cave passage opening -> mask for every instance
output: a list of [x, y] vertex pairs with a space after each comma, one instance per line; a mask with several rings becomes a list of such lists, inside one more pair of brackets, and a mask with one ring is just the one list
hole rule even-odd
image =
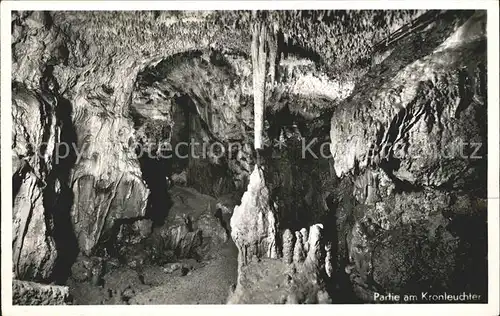
[[[243, 94], [244, 85], [251, 85], [251, 76], [241, 80], [242, 73], [236, 73], [235, 61], [220, 52], [205, 52], [195, 51], [171, 56], [139, 73], [130, 110], [137, 136], [143, 144], [154, 143], [147, 155], [142, 155], [139, 159], [143, 176], [151, 192], [148, 201], [147, 217], [153, 219], [156, 225], [163, 225], [171, 203], [168, 192], [171, 185], [187, 186], [217, 198], [232, 195], [237, 204], [248, 184], [247, 180], [255, 162], [255, 152], [252, 148], [253, 127], [252, 96]], [[328, 106], [329, 99], [275, 93], [271, 91], [265, 113], [266, 121], [265, 136], [268, 140], [262, 154], [268, 166], [266, 173], [271, 184], [271, 191], [279, 205], [281, 230], [287, 228], [297, 230], [314, 224], [327, 217], [333, 204], [327, 201], [335, 183], [335, 174], [330, 159], [322, 159], [320, 153], [320, 144], [329, 140], [329, 135], [331, 111], [325, 110], [318, 115], [305, 113], [301, 108], [304, 104], [312, 103], [322, 107]], [[181, 142], [194, 142], [201, 144], [240, 142], [242, 149], [247, 144], [250, 150], [244, 153], [232, 153], [233, 159], [208, 157], [194, 158], [201, 147], [180, 146], [180, 155], [168, 150], [158, 155], [161, 142], [168, 142], [171, 149]], [[311, 148], [320, 158], [303, 157], [301, 138], [311, 139], [318, 138], [319, 142]], [[250, 66], [247, 61], [237, 60], [236, 65], [241, 68]], [[294, 77], [281, 70], [284, 76], [280, 80], [290, 80]], [[284, 141], [284, 148], [275, 148], [274, 144]], [[290, 57], [297, 58], [291, 50]], [[236, 111], [231, 101], [237, 105]], [[169, 154], [171, 158], [161, 158]]]

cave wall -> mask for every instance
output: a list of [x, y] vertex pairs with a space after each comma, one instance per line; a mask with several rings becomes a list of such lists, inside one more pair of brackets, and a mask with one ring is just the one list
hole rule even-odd
[[56, 119], [53, 102], [47, 102], [41, 94], [34, 93], [20, 86], [14, 88], [13, 99], [13, 117], [14, 121], [13, 138], [13, 202], [14, 206], [13, 215], [13, 266], [16, 277], [22, 279], [46, 280], [51, 278], [57, 257], [57, 253], [53, 234], [53, 218], [45, 207], [44, 195], [46, 191], [59, 189], [52, 186], [48, 179], [53, 167], [53, 153], [54, 147], [60, 135], [60, 128], [56, 124]]
[[[486, 258], [487, 253], [486, 220], [486, 97], [485, 12], [478, 12], [473, 15], [448, 15], [398, 43], [398, 47], [390, 49], [384, 60], [370, 69], [365, 78], [358, 83], [351, 96], [344, 101], [333, 114], [331, 122], [331, 150], [337, 175], [352, 179], [353, 196], [344, 198], [337, 211], [337, 218], [344, 218], [339, 228], [339, 248], [347, 260], [345, 269], [356, 296], [365, 301], [373, 301], [373, 293], [411, 293], [430, 289], [437, 292], [456, 288], [465, 289], [485, 295], [487, 291]], [[476, 144], [483, 145], [476, 153]], [[423, 49], [411, 49], [417, 45]]]
[[[92, 252], [104, 231], [110, 228], [115, 218], [144, 216], [149, 191], [142, 179], [138, 161], [133, 155], [133, 148], [128, 148], [128, 142], [134, 131], [132, 120], [129, 115], [129, 105], [134, 83], [139, 71], [155, 61], [178, 52], [206, 47], [215, 42], [221, 33], [203, 21], [205, 30], [202, 34], [197, 28], [165, 28], [173, 21], [152, 12], [141, 16], [150, 21], [151, 33], [145, 36], [143, 20], [133, 18], [133, 13], [121, 13], [122, 24], [114, 24], [115, 29], [103, 29], [102, 24], [109, 20], [107, 13], [96, 14], [92, 22], [82, 22], [95, 13], [71, 12], [14, 12], [12, 16], [12, 81], [22, 83], [29, 94], [39, 94], [43, 90], [49, 91], [57, 99], [50, 111], [63, 113], [65, 134], [61, 138], [70, 145], [72, 159], [66, 159], [61, 187], [70, 188], [63, 193], [68, 205], [58, 210], [71, 217], [71, 225], [80, 250], [87, 254]], [[23, 177], [30, 180], [22, 185], [21, 195], [15, 199], [14, 210], [15, 222], [25, 223], [20, 230], [14, 229], [14, 240], [21, 244], [24, 252], [35, 253], [39, 250], [47, 254], [47, 260], [33, 266], [29, 272], [16, 274], [20, 278], [50, 279], [50, 272], [55, 266], [54, 244], [48, 231], [47, 241], [39, 240], [38, 232], [48, 230], [47, 219], [50, 207], [42, 207], [39, 189], [28, 189], [29, 184], [35, 181], [29, 174]], [[40, 125], [24, 131], [32, 145], [39, 145], [38, 135], [42, 133], [52, 142], [61, 141], [49, 132], [52, 127], [42, 121]], [[139, 43], [123, 37], [116, 37], [116, 33], [135, 32], [143, 42]], [[14, 158], [14, 166], [21, 166], [16, 160], [27, 161], [20, 143], [19, 151]], [[19, 256], [20, 265], [27, 265], [38, 260], [30, 260], [29, 256]], [[48, 181], [51, 166], [40, 177], [40, 181]], [[19, 128], [32, 125], [13, 117]], [[28, 102], [36, 114], [39, 101], [32, 100]], [[13, 102], [14, 113], [23, 106], [20, 102]], [[54, 200], [60, 196], [59, 192], [49, 192]], [[32, 161], [30, 167], [38, 169], [38, 161]], [[37, 241], [28, 242], [30, 235], [36, 235]], [[49, 160], [55, 149], [48, 148]], [[182, 15], [174, 23], [181, 23]], [[13, 170], [14, 179], [19, 170]], [[164, 31], [161, 37], [157, 35], [160, 30]], [[115, 42], [117, 38], [122, 38], [120, 43]], [[151, 23], [155, 18], [160, 23]]]

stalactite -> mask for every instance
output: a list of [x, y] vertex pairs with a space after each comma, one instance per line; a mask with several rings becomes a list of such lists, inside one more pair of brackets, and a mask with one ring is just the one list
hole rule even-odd
[[268, 33], [267, 41], [269, 48], [269, 73], [271, 88], [274, 87], [277, 76], [277, 72], [279, 63], [280, 55], [278, 51], [278, 25], [274, 24], [272, 28]]
[[266, 82], [269, 75], [269, 82], [271, 90], [274, 87], [277, 75], [276, 73], [280, 58], [278, 48], [278, 24], [271, 25], [262, 19], [258, 19], [258, 14], [254, 11], [254, 17], [255, 21], [252, 27], [252, 43], [251, 50], [252, 56], [253, 78], [254, 110], [254, 146], [257, 152], [257, 164], [260, 165], [259, 151], [263, 149], [263, 132], [265, 105]]
[[254, 107], [254, 146], [257, 151], [263, 149], [262, 132], [263, 134], [265, 99], [266, 71], [267, 53], [267, 47], [266, 43], [267, 35], [267, 29], [265, 24], [260, 21], [256, 21], [253, 26], [252, 41], [251, 53], [252, 51], [253, 81]]

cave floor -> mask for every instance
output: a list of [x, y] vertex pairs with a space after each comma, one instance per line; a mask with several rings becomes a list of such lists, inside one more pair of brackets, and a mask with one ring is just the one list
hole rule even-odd
[[179, 263], [190, 268], [190, 272], [183, 276], [180, 269], [170, 273], [164, 272], [164, 267], [151, 265], [143, 267], [139, 270], [126, 267], [121, 267], [109, 273], [104, 276], [104, 285], [100, 286], [93, 285], [89, 282], [80, 283], [71, 279], [67, 282], [76, 305], [91, 305], [140, 304], [226, 304], [230, 287], [237, 282], [237, 249], [231, 239], [213, 255], [211, 259], [199, 262], [192, 259], [181, 260]]
[[237, 248], [231, 240], [227, 246], [221, 249], [217, 256], [202, 267], [195, 269], [189, 274], [183, 277], [179, 276], [174, 277], [164, 284], [153, 288], [138, 295], [131, 299], [130, 304], [225, 304], [228, 296], [229, 290], [232, 284], [236, 284], [237, 276]]

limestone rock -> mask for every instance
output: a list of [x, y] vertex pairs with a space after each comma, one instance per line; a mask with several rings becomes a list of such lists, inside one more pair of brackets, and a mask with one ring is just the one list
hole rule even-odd
[[275, 214], [274, 204], [270, 198], [270, 194], [265, 182], [263, 170], [256, 165], [251, 175], [247, 190], [242, 197], [240, 205], [235, 207], [234, 213], [231, 218], [231, 234], [232, 238], [239, 250], [239, 260], [240, 264], [245, 264], [251, 260], [254, 255], [260, 258], [277, 258], [277, 247], [276, 243], [277, 225]]
[[173, 174], [171, 178], [172, 182], [176, 185], [185, 186], [187, 183], [187, 174], [185, 170], [184, 171], [178, 174]]
[[284, 303], [291, 304], [303, 304], [317, 303], [324, 304], [331, 303], [332, 300], [325, 287], [329, 280], [325, 279], [325, 275], [329, 277], [333, 275], [332, 262], [327, 262], [331, 245], [326, 243], [322, 235], [323, 224], [315, 224], [310, 227], [308, 235], [310, 250], [306, 253], [304, 249], [302, 231], [296, 231], [295, 252], [292, 259], [293, 235], [289, 228], [283, 232], [283, 260], [275, 260], [266, 258], [249, 262], [239, 269], [238, 282], [236, 289], [229, 295], [228, 304], [271, 303], [280, 304]]
[[[428, 190], [423, 192], [403, 193], [389, 197], [382, 208], [372, 207], [365, 210], [365, 215], [357, 221], [347, 239], [349, 254], [349, 263], [346, 270], [352, 280], [353, 288], [360, 299], [370, 301], [374, 298], [371, 291], [381, 290], [393, 293], [404, 293], [410, 291], [423, 291], [427, 288], [445, 291], [454, 282], [464, 288], [479, 292], [488, 279], [475, 269], [463, 268], [485, 266], [481, 259], [481, 253], [487, 253], [482, 241], [486, 233], [469, 234], [470, 231], [483, 232], [486, 226], [484, 206], [478, 201], [466, 196], [453, 196], [449, 193], [440, 193]], [[464, 273], [465, 269], [474, 275], [473, 282], [469, 278], [461, 277]], [[470, 250], [466, 253], [461, 252], [462, 247]], [[371, 287], [374, 281], [378, 288]]]
[[283, 245], [282, 249], [283, 255], [283, 261], [288, 264], [292, 263], [293, 261], [294, 247], [294, 237], [290, 229], [286, 229], [283, 234], [282, 241], [283, 239]]
[[309, 234], [308, 245], [309, 245], [306, 258], [308, 263], [318, 267], [323, 264], [324, 266], [324, 245], [322, 233], [323, 228], [323, 224], [315, 224], [310, 227]]
[[317, 294], [317, 300], [318, 304], [331, 304], [332, 302], [332, 298], [331, 300], [329, 293], [323, 290], [319, 290]]
[[[361, 203], [369, 205], [374, 204], [378, 202], [390, 192], [391, 188], [381, 188], [387, 181], [388, 182], [393, 183], [382, 177], [387, 177], [384, 171], [376, 171], [367, 169], [365, 173], [360, 176], [356, 178], [354, 185], [354, 191], [353, 193], [357, 200]], [[381, 174], [380, 176], [382, 184], [379, 184], [379, 173]]]
[[13, 264], [15, 277], [19, 279], [43, 281], [50, 280], [58, 256], [53, 231], [51, 210], [46, 208], [44, 201], [44, 194], [49, 192], [57, 194], [49, 177], [52, 167], [55, 150], [55, 144], [58, 140], [60, 131], [56, 124], [55, 110], [52, 103], [44, 101], [41, 94], [29, 91], [23, 86], [15, 85], [13, 93], [13, 156], [13, 191], [14, 195], [13, 208], [13, 245]]
[[[337, 176], [353, 175], [353, 197], [345, 196], [340, 200], [336, 218], [338, 236], [348, 236], [338, 242], [337, 253], [348, 252], [346, 269], [357, 298], [371, 302], [374, 292], [418, 292], [424, 288], [445, 289], [469, 287], [484, 292], [485, 278], [477, 274], [473, 281], [466, 281], [461, 275], [485, 265], [478, 259], [486, 254], [485, 249], [473, 240], [482, 239], [486, 222], [480, 206], [474, 200], [486, 197], [486, 159], [472, 157], [471, 144], [486, 144], [486, 131], [482, 122], [486, 119], [485, 17], [481, 12], [458, 17], [456, 27], [442, 20], [398, 42], [398, 48], [387, 52], [384, 60], [370, 68], [365, 77], [358, 82], [350, 97], [340, 103], [331, 120], [331, 151]], [[462, 246], [468, 249], [475, 248], [474, 254], [466, 260], [458, 250]], [[474, 228], [462, 230], [451, 228], [456, 225], [461, 228], [466, 218]], [[425, 38], [426, 47], [418, 51], [410, 48], [418, 44], [421, 38]], [[431, 248], [440, 254], [431, 259], [427, 252]], [[352, 215], [355, 223], [350, 225], [346, 219]], [[455, 276], [454, 286], [450, 282], [450, 273]], [[477, 156], [484, 156], [483, 148], [476, 152]]]
[[230, 217], [233, 213], [235, 206], [240, 203], [240, 196], [236, 194], [232, 193], [233, 194], [228, 194], [221, 196], [217, 198], [216, 209], [220, 209], [222, 211], [223, 215], [224, 216], [229, 215]]
[[443, 33], [437, 33], [430, 28], [421, 35], [428, 37], [428, 49], [415, 56], [411, 47], [416, 39], [412, 38], [402, 42], [398, 50], [411, 61], [403, 67], [397, 66], [405, 56], [392, 54], [380, 65], [372, 68], [366, 80], [360, 83], [349, 99], [342, 104], [333, 114], [331, 128], [331, 150], [337, 175], [342, 176], [355, 168], [356, 164], [361, 171], [370, 165], [382, 163], [389, 165], [394, 161], [400, 161], [390, 175], [401, 181], [417, 186], [450, 186], [456, 188], [466, 188], [472, 183], [479, 189], [485, 185], [479, 181], [485, 173], [484, 159], [468, 159], [477, 148], [476, 157], [483, 156], [486, 148], [472, 147], [474, 143], [485, 144], [486, 132], [481, 123], [486, 113], [485, 93], [485, 54], [474, 53], [476, 48], [482, 47], [486, 35], [483, 14], [478, 12], [457, 29], [449, 31], [447, 22], [443, 21], [432, 26]]
[[119, 242], [125, 242], [131, 244], [136, 244], [140, 242], [151, 235], [153, 222], [149, 219], [141, 219], [130, 223], [125, 223], [120, 226], [120, 229], [116, 237]]
[[104, 270], [105, 266], [104, 261], [100, 258], [94, 258], [94, 264], [92, 267], [91, 271], [92, 275], [91, 282], [94, 286], [98, 286], [102, 284], [103, 276], [105, 271]]
[[37, 186], [37, 181], [34, 176], [30, 175], [24, 181], [14, 201], [14, 215], [13, 222], [14, 226], [13, 233], [13, 257], [14, 273], [17, 278], [31, 280], [48, 280], [51, 278], [57, 257], [57, 253], [54, 240], [50, 235], [50, 228], [46, 226], [46, 222], [42, 198], [42, 192]]
[[127, 218], [143, 217], [145, 213], [148, 191], [142, 180], [135, 175], [127, 174], [122, 174], [119, 179], [113, 181], [102, 179], [97, 179], [92, 175], [88, 175], [80, 176], [74, 183], [74, 202], [71, 214], [80, 249], [86, 254], [90, 254], [95, 247], [101, 235], [106, 231], [111, 229], [116, 219]]
[[13, 296], [13, 305], [65, 305], [70, 303], [69, 296], [69, 289], [65, 286], [47, 285], [34, 282], [23, 281], [17, 280], [13, 280], [12, 286]]
[[77, 281], [82, 282], [90, 280], [92, 284], [99, 285], [101, 282], [105, 269], [106, 263], [104, 259], [99, 257], [88, 257], [84, 255], [80, 254], [76, 259], [71, 268], [71, 277]]
[[[97, 242], [103, 234], [110, 231], [115, 219], [129, 216], [136, 217], [144, 214], [148, 192], [142, 181], [138, 164], [135, 157], [128, 157], [122, 146], [126, 133], [126, 126], [131, 124], [128, 119], [109, 120], [111, 110], [108, 96], [109, 89], [102, 89], [102, 85], [87, 77], [82, 86], [97, 85], [99, 89], [91, 88], [92, 92], [80, 94], [81, 83], [76, 90], [68, 91], [75, 87], [76, 79], [82, 72], [94, 67], [87, 58], [94, 53], [78, 35], [61, 30], [61, 23], [55, 23], [53, 12], [25, 12], [14, 15], [13, 60], [14, 105], [13, 112], [15, 124], [19, 128], [13, 135], [18, 158], [13, 163], [14, 169], [28, 164], [40, 181], [48, 202], [44, 213], [48, 216], [56, 212], [53, 235], [59, 234], [61, 239], [72, 230], [65, 219], [71, 213], [78, 245], [62, 241], [58, 244], [58, 248], [69, 248], [62, 251], [64, 256], [78, 246], [88, 255], [94, 250]], [[57, 171], [52, 173], [52, 164], [57, 164]], [[67, 67], [69, 63], [77, 67]], [[32, 155], [41, 151], [41, 155]]]
[[196, 221], [195, 226], [201, 230], [204, 238], [210, 238], [213, 243], [218, 244], [222, 244], [226, 243], [229, 239], [229, 233], [224, 227], [221, 219], [217, 218], [214, 214], [210, 212], [211, 213], [206, 213], [200, 216], [201, 217]]
[[201, 193], [191, 188], [174, 186], [170, 191], [173, 204], [168, 211], [168, 216], [164, 225], [155, 229], [153, 233], [153, 248], [157, 249], [161, 251], [173, 250], [178, 258], [193, 257], [203, 257], [213, 251], [223, 246], [229, 239], [228, 224], [225, 217], [217, 213], [215, 206], [217, 200], [210, 196]]
[[90, 279], [92, 275], [92, 271], [91, 270], [93, 265], [93, 261], [89, 257], [83, 256], [79, 256], [71, 268], [72, 277], [76, 280], [80, 282], [86, 281], [86, 280]]
[[335, 258], [333, 258], [332, 253], [332, 247], [331, 243], [329, 243], [325, 245], [325, 254], [326, 252], [325, 259], [325, 269], [327, 276], [331, 278], [333, 276], [334, 272], [334, 270]]
[[376, 228], [369, 218], [364, 217], [360, 221], [356, 222], [352, 230], [348, 245], [349, 249], [349, 262], [353, 264], [352, 266], [347, 266], [346, 271], [349, 275], [352, 271], [355, 268], [364, 279], [366, 281], [372, 270], [372, 253], [373, 241], [376, 237]]
[[169, 224], [168, 229], [163, 229], [161, 233], [164, 243], [164, 249], [173, 249], [177, 256], [182, 257], [188, 257], [194, 254], [197, 250], [197, 248], [201, 246], [203, 241], [202, 238], [202, 230], [193, 230], [183, 217], [178, 217], [175, 222]]
[[228, 299], [228, 304], [280, 304], [284, 303], [291, 304], [331, 303], [332, 301], [325, 287], [326, 282], [322, 279], [324, 274], [321, 270], [324, 263], [317, 265], [309, 263], [309, 260], [304, 262], [295, 262], [292, 264], [288, 264], [282, 260], [264, 258], [262, 260], [250, 262], [239, 269], [238, 282], [236, 288], [230, 295]]
[[304, 247], [304, 251], [307, 252], [308, 252], [309, 248], [309, 231], [305, 227], [300, 230], [300, 231], [302, 238], [303, 245]]
[[163, 269], [164, 272], [167, 273], [173, 273], [173, 272], [182, 268], [182, 265], [179, 263], [170, 263], [172, 264], [167, 264]]
[[121, 257], [125, 259], [124, 262], [126, 265], [132, 269], [139, 269], [144, 265], [159, 261], [164, 258], [159, 255], [167, 256], [167, 253], [162, 253], [162, 249], [160, 249], [153, 247], [149, 244], [137, 243], [139, 244], [126, 244], [118, 249]]
[[293, 252], [293, 262], [298, 263], [303, 262], [305, 258], [306, 254], [304, 245], [303, 236], [300, 231], [296, 231], [295, 234], [295, 244]]

